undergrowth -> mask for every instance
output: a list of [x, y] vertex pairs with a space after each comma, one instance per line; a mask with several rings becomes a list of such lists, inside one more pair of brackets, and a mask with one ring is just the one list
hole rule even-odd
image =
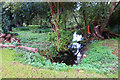
[[35, 42], [36, 45], [36, 42], [42, 42], [46, 41], [46, 39], [47, 33], [40, 33], [42, 34], [35, 33], [31, 33], [31, 31], [21, 31], [17, 32], [19, 34], [19, 36], [15, 36], [19, 38], [21, 43], [30, 43], [31, 44]]
[[91, 73], [88, 73], [88, 71], [80, 70], [74, 70], [64, 71], [60, 71], [45, 69], [38, 68], [33, 66], [20, 63], [18, 61], [14, 61], [14, 54], [15, 54], [17, 53], [13, 50], [5, 49], [0, 49], [1, 52], [2, 50], [2, 54], [0, 54], [0, 58], [2, 61], [2, 65], [0, 66], [2, 69], [1, 76], [0, 74], [0, 79], [5, 78], [86, 78], [87, 75], [87, 78], [104, 78], [102, 77], [106, 78], [106, 76], [104, 75], [96, 74], [95, 72]]
[[30, 65], [45, 69], [45, 68], [48, 69], [60, 71], [65, 71], [73, 69], [82, 70], [86, 70], [92, 72], [94, 72], [109, 76], [110, 77], [114, 77], [118, 74], [117, 70], [118, 72], [118, 61], [117, 63], [118, 57], [116, 57], [116, 56], [112, 54], [112, 50], [107, 48], [108, 47], [101, 46], [97, 46], [99, 47], [92, 47], [90, 51], [87, 52], [87, 58], [83, 58], [80, 64], [78, 65], [72, 65], [74, 66], [69, 65], [69, 66], [64, 63], [51, 63], [51, 61], [46, 59], [46, 58], [40, 55], [38, 54], [40, 53], [34, 53], [28, 52], [21, 50], [17, 50], [17, 52], [20, 52], [16, 54], [15, 60], [16, 60], [25, 64], [30, 64]]
[[15, 54], [15, 60], [16, 60], [25, 64], [29, 64], [33, 66], [40, 67], [38, 68], [43, 68], [44, 69], [45, 68], [53, 70], [53, 69], [59, 71], [64, 71], [72, 69], [72, 67], [70, 66], [68, 66], [64, 63], [61, 64], [57, 63], [51, 63], [51, 61], [46, 59], [46, 58], [42, 56], [38, 53], [27, 52], [24, 50], [25, 51], [18, 49], [20, 50], [16, 49], [18, 50], [16, 51], [20, 53]]
[[[113, 46], [112, 49], [107, 47], [108, 46], [102, 46], [103, 42], [105, 43], [108, 42], [108, 44], [113, 44], [112, 40], [113, 42], [114, 40], [114, 45], [117, 45], [117, 43], [116, 43], [119, 38], [115, 39], [111, 39], [110, 38], [109, 43], [108, 40], [102, 41], [92, 41], [92, 45], [91, 43], [90, 46], [88, 46], [90, 50], [91, 51], [87, 51], [87, 57], [82, 59], [81, 63], [78, 65], [72, 65], [74, 66], [69, 65], [69, 66], [64, 63], [51, 63], [51, 61], [46, 59], [46, 58], [41, 55], [38, 54], [40, 53], [36, 53], [28, 52], [24, 50], [17, 49], [17, 53], [15, 55], [15, 60], [16, 60], [25, 64], [27, 64], [41, 68], [46, 69], [48, 69], [60, 71], [65, 71], [73, 69], [82, 70], [80, 69], [84, 70], [96, 72], [101, 74], [106, 75], [109, 77], [113, 77], [117, 76], [118, 72], [118, 57], [113, 54], [112, 53], [113, 49], [114, 50]], [[43, 44], [43, 42], [38, 44], [35, 43], [38, 41], [48, 41], [45, 36], [47, 36], [47, 34], [41, 34], [41, 35], [36, 33], [32, 34], [28, 34], [31, 32], [27, 32], [23, 34], [22, 33], [24, 32], [20, 31], [22, 32], [17, 32], [20, 34], [19, 38], [23, 44], [27, 42], [29, 47], [39, 47], [44, 46], [43, 49], [44, 50], [48, 50], [48, 48], [51, 50], [53, 49], [50, 46], [49, 42]], [[63, 42], [64, 38], [64, 36], [62, 39]], [[41, 50], [42, 52], [42, 48], [40, 48]], [[49, 53], [47, 54], [51, 54], [53, 53]], [[67, 37], [66, 35], [65, 39]], [[44, 48], [46, 47], [47, 49]], [[51, 52], [52, 52], [52, 51], [48, 51]], [[26, 43], [25, 45], [27, 45]], [[9, 49], [11, 49], [10, 47]]]
[[115, 56], [117, 55], [112, 54], [112, 50], [111, 50], [106, 47], [102, 46], [97, 46], [99, 47], [93, 47], [92, 50], [91, 48], [89, 52], [87, 52], [87, 58], [82, 59], [82, 60], [81, 64], [86, 65], [88, 65], [86, 67], [94, 69], [96, 69], [96, 72], [108, 75], [112, 73], [113, 74], [117, 74], [118, 72], [118, 57]]

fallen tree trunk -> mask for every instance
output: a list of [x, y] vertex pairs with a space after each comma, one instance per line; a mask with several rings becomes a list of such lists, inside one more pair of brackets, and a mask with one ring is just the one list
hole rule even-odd
[[24, 46], [20, 46], [8, 45], [0, 44], [0, 47], [3, 48], [9, 47], [14, 48], [18, 47], [18, 48], [27, 50], [28, 51], [36, 53], [38, 52], [38, 49], [37, 48], [33, 48]]

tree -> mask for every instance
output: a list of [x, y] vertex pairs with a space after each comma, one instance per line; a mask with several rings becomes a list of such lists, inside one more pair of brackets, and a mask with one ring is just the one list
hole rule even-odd
[[[54, 28], [54, 30], [57, 33], [57, 48], [59, 46], [59, 39], [60, 39], [60, 29], [61, 29], [61, 26], [60, 25], [61, 25], [61, 22], [60, 21], [61, 18], [60, 17], [62, 15], [62, 13], [64, 13], [66, 10], [70, 10], [71, 13], [71, 10], [74, 10], [74, 7], [76, 7], [75, 5], [72, 5], [76, 3], [60, 3], [60, 2], [54, 3], [54, 2], [51, 2], [49, 4], [50, 5], [50, 9], [51, 9], [51, 16], [52, 16], [53, 24], [55, 28]], [[65, 17], [65, 16], [62, 16], [62, 17]], [[71, 6], [70, 6], [71, 5]], [[64, 19], [65, 19], [65, 18]], [[66, 20], [65, 20], [66, 21]], [[65, 23], [66, 23], [66, 22]]]
[[109, 20], [110, 16], [115, 8], [120, 4], [120, 0], [119, 2], [114, 2], [112, 3], [112, 7], [111, 7], [108, 15], [104, 21], [106, 23], [103, 23], [101, 28], [100, 31], [102, 32], [105, 28]]
[[[50, 10], [47, 4], [47, 3], [42, 4], [44, 3], [30, 2], [18, 2], [20, 3], [17, 2], [13, 3], [7, 3], [9, 4], [4, 7], [6, 9], [8, 7], [8, 10], [7, 11], [4, 12], [8, 13], [8, 11], [9, 10], [10, 13], [11, 11], [12, 18], [13, 19], [11, 19], [14, 24], [16, 24], [17, 22], [18, 26], [22, 26], [23, 23], [25, 23], [29, 25], [32, 21], [32, 20], [35, 16], [39, 15], [40, 17], [47, 18], [48, 14], [47, 12]], [[10, 15], [6, 15], [9, 17], [10, 17]]]

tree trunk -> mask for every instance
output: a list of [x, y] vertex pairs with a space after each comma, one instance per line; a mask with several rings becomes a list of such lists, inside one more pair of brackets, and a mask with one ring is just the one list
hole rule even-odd
[[49, 17], [49, 22], [51, 26], [51, 29], [53, 29], [53, 25], [51, 21], [51, 17]]
[[23, 25], [23, 21], [24, 22], [22, 18], [21, 17], [20, 23], [20, 27], [24, 26]]
[[81, 31], [81, 27], [76, 18], [74, 14], [73, 15], [73, 16], [77, 24], [77, 25], [82, 33], [82, 36], [84, 34], [82, 30]]
[[[110, 16], [112, 14], [113, 10], [119, 5], [120, 1], [118, 3], [117, 2], [114, 2], [112, 3], [113, 6], [110, 9], [108, 16], [106, 17], [106, 19], [104, 20], [105, 23], [103, 23], [101, 28], [100, 31], [102, 32], [104, 30], [109, 20]], [[116, 4], [117, 3], [117, 4]]]
[[3, 7], [2, 10], [2, 27], [3, 33], [7, 33], [6, 21], [6, 17], [4, 13], [3, 12]]
[[52, 9], [55, 7], [53, 3], [54, 2], [49, 3], [50, 5], [51, 13], [54, 23], [53, 23], [55, 26], [55, 31], [57, 34], [57, 46], [59, 46], [60, 33], [59, 30], [59, 24], [58, 24], [60, 20], [60, 3], [58, 1], [57, 6], [57, 21], [55, 15], [56, 15], [54, 10]]
[[65, 32], [66, 30], [66, 17], [67, 15], [65, 13], [65, 19], [64, 23], [65, 27]]
[[85, 26], [85, 38], [87, 41], [87, 25], [86, 21], [85, 10], [83, 10], [83, 14]]
[[60, 22], [60, 2], [58, 2], [57, 5], [57, 25], [56, 23], [57, 27], [56, 25], [57, 29], [57, 45], [59, 45], [59, 41], [60, 37], [59, 27], [58, 23]]

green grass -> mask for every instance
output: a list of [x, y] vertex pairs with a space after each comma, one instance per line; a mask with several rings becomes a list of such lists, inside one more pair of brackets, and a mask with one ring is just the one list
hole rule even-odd
[[41, 29], [35, 28], [37, 29], [31, 29], [31, 32], [34, 33], [45, 33], [50, 31], [52, 29], [50, 28], [45, 28], [47, 29], [43, 28], [39, 28]]
[[0, 80], [2, 77], [2, 56], [1, 53], [2, 55], [2, 50], [0, 50]]
[[[82, 62], [81, 63], [83, 64], [79, 64], [78, 66], [75, 65], [71, 67], [71, 66], [64, 65], [56, 63], [51, 64], [50, 61], [48, 61], [41, 56], [34, 53], [24, 52], [26, 51], [20, 50], [22, 51], [18, 50], [17, 50], [19, 53], [20, 54], [16, 53], [18, 54], [14, 53], [17, 54], [13, 56], [18, 58], [15, 58], [15, 60], [16, 60], [23, 63], [23, 64], [28, 65], [28, 64], [32, 66], [34, 66], [38, 68], [50, 70], [56, 71], [57, 70], [59, 72], [66, 72], [76, 70], [74, 71], [78, 70], [82, 71], [81, 70], [87, 73], [93, 73], [97, 74], [95, 73], [99, 74], [98, 73], [102, 75], [105, 75], [110, 78], [115, 78], [119, 75], [117, 75], [117, 70], [113, 70], [110, 68], [108, 67], [111, 67], [115, 69], [117, 69], [118, 65], [117, 61], [117, 57], [111, 53], [112, 48], [110, 51], [110, 49], [100, 45], [98, 47], [97, 44], [100, 43], [101, 43], [101, 41], [99, 42], [94, 43], [89, 46], [90, 47], [90, 51], [87, 52], [87, 58], [82, 59]], [[36, 55], [39, 58], [35, 58]]]
[[106, 78], [106, 76], [97, 74], [92, 72], [92, 73], [84, 71], [85, 70], [78, 70], [80, 71], [75, 70], [61, 71], [52, 70], [46, 69], [42, 69], [28, 65], [23, 64], [16, 61], [14, 61], [14, 54], [16, 54], [15, 51], [6, 49], [0, 49], [1, 52], [2, 50], [2, 53], [0, 53], [0, 56], [2, 56], [2, 78], [87, 78], [85, 77], [90, 78]]
[[40, 25], [28, 25], [27, 27], [31, 28], [35, 28], [34, 29], [42, 26]]
[[[115, 49], [118, 49], [118, 39], [120, 38], [115, 38], [117, 39], [106, 39], [108, 40], [94, 42], [88, 46], [86, 47], [90, 50], [88, 51], [87, 52], [87, 58], [82, 59], [82, 65], [83, 63], [85, 67], [85, 64], [87, 68], [87, 65], [92, 68], [97, 69], [97, 70], [96, 72], [106, 75], [109, 77], [113, 77], [118, 76], [118, 56], [117, 56], [114, 54], [112, 54]], [[116, 54], [118, 54], [117, 52]]]
[[[18, 57], [16, 63], [22, 64], [18, 62], [17, 62], [18, 61], [22, 62], [23, 64], [28, 66], [28, 63], [29, 65], [30, 63], [29, 67], [40, 68], [44, 70], [47, 70], [53, 72], [51, 71], [55, 71], [59, 74], [60, 73], [61, 75], [61, 72], [65, 72], [67, 73], [65, 74], [71, 77], [70, 75], [75, 71], [72, 70], [84, 70], [84, 72], [88, 73], [93, 73], [91, 74], [96, 73], [94, 74], [98, 73], [102, 75], [104, 75], [111, 78], [119, 76], [117, 74], [118, 63], [117, 61], [118, 57], [117, 57], [113, 54], [112, 53], [113, 50], [117, 48], [118, 48], [118, 40], [119, 38], [116, 39], [110, 39], [102, 41], [98, 41], [98, 42], [93, 41], [93, 43], [88, 46], [89, 50], [88, 52], [87, 50], [87, 58], [82, 59], [82, 64], [77, 65], [79, 66], [74, 65], [73, 67], [69, 66], [61, 66], [61, 64], [55, 64], [57, 63], [52, 64], [51, 65], [50, 61], [42, 60], [44, 61], [39, 61], [39, 59], [36, 60], [37, 61], [31, 62], [31, 61], [35, 59], [33, 59], [29, 58], [32, 57], [29, 55], [33, 54], [32, 55], [35, 53], [28, 53], [26, 56], [25, 52], [26, 53], [25, 51], [21, 52], [18, 50], [18, 52], [20, 52], [18, 55], [23, 55], [27, 57], [22, 57], [18, 56], [19, 58]], [[47, 41], [47, 33], [40, 33], [42, 34], [36, 33], [31, 33], [31, 31], [18, 31], [19, 36], [17, 36], [25, 46], [34, 47], [40, 47], [41, 49], [48, 50], [46, 49], [49, 45], [49, 41]], [[4, 54], [8, 54], [6, 53], [10, 51], [9, 50], [4, 53]], [[40, 43], [36, 44], [37, 40]], [[17, 57], [14, 55], [12, 55], [12, 57]], [[15, 55], [17, 53], [13, 51]], [[69, 72], [69, 69], [71, 73], [68, 73], [66, 72]], [[116, 70], [112, 70], [112, 68], [113, 68]], [[48, 63], [49, 62], [50, 64], [49, 66]], [[41, 63], [42, 65], [42, 66], [40, 65]], [[86, 73], [82, 74], [84, 75]], [[111, 68], [108, 67], [113, 67]], [[43, 53], [45, 53], [44, 51]], [[8, 59], [7, 61], [9, 61]], [[32, 65], [31, 67], [30, 65]], [[35, 65], [36, 67], [34, 67]], [[60, 72], [58, 71], [62, 71]], [[63, 77], [65, 77], [64, 75]], [[40, 63], [37, 63], [38, 62]]]
[[89, 49], [90, 49], [94, 47], [103, 46], [113, 49], [118, 48], [118, 42], [120, 39], [120, 38], [114, 38], [116, 39], [113, 38], [111, 39], [110, 39], [99, 41], [97, 43], [97, 41], [90, 45], [90, 48], [88, 45]]
[[[47, 42], [46, 38], [47, 34], [48, 33], [40, 33], [42, 34], [36, 33], [31, 33], [31, 31], [18, 31], [17, 33], [20, 35], [15, 37], [17, 37], [21, 40], [19, 41], [25, 45], [24, 43], [28, 44], [33, 44], [31, 45], [35, 44], [36, 46], [36, 42]], [[31, 47], [29, 45], [27, 46]]]
[[48, 38], [48, 33], [33, 33], [30, 31], [19, 31], [17, 32], [19, 35], [15, 37], [18, 37], [20, 39], [20, 43], [24, 46], [36, 48], [40, 47], [38, 48], [42, 51], [44, 52], [42, 53], [46, 53], [48, 51], [49, 47], [49, 45], [52, 43], [48, 41], [47, 36]]

